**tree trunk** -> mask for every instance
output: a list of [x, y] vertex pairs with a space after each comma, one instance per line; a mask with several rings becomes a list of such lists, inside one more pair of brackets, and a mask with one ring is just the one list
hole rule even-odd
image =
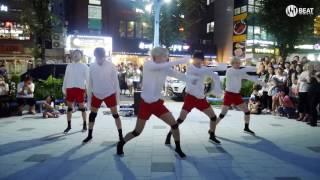
[[40, 52], [41, 56], [41, 63], [42, 65], [46, 64], [46, 60], [45, 57], [46, 59], [45, 52], [46, 48], [45, 47], [45, 42], [44, 38], [41, 38], [41, 54]]

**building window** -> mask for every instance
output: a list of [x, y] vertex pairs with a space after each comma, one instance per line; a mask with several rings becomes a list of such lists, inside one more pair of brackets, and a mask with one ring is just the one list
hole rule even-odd
[[141, 22], [137, 22], [136, 25], [136, 38], [137, 38], [141, 39], [142, 37], [143, 31], [143, 27]]
[[248, 3], [250, 5], [254, 5], [255, 0], [249, 0]]
[[235, 16], [236, 15], [240, 14], [241, 11], [240, 8], [235, 8], [234, 11]]
[[208, 23], [207, 24], [207, 33], [211, 33], [214, 32], [214, 24], [215, 24], [213, 20], [212, 22]]
[[135, 22], [133, 21], [129, 21], [127, 27], [127, 37], [130, 38], [134, 38], [135, 26]]
[[119, 30], [120, 37], [126, 37], [126, 22], [124, 21], [120, 21]]
[[241, 13], [243, 13], [247, 12], [247, 6], [242, 6], [241, 9]]
[[215, 1], [216, 0], [207, 0], [207, 5], [209, 5]]
[[248, 12], [250, 13], [254, 13], [254, 6], [250, 5], [248, 7]]
[[142, 24], [143, 28], [143, 39], [148, 39], [150, 34], [150, 30], [151, 30], [149, 25], [147, 23], [143, 22]]

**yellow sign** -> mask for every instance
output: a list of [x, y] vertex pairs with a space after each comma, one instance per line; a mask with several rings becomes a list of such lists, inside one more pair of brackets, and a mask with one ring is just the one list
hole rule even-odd
[[246, 41], [247, 35], [243, 34], [244, 35], [233, 36], [233, 42], [241, 42]]
[[233, 21], [238, 21], [246, 19], [248, 14], [246, 13], [242, 13], [244, 14], [237, 15], [233, 17]]

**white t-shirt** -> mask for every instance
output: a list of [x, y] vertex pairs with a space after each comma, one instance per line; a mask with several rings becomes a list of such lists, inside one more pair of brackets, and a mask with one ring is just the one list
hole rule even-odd
[[258, 82], [258, 77], [256, 76], [251, 76], [246, 73], [251, 70], [247, 68], [237, 69], [236, 69], [232, 67], [226, 70], [226, 91], [234, 93], [240, 93], [241, 88], [242, 84], [242, 80], [246, 79], [254, 82]]
[[[18, 82], [17, 91], [17, 96], [15, 97], [20, 98], [33, 98], [34, 96], [34, 91], [35, 87], [34, 83], [32, 83], [26, 87], [24, 87], [24, 82], [20, 82], [19, 84]], [[29, 95], [27, 88], [28, 87], [29, 87], [31, 91], [31, 92]], [[19, 94], [22, 90], [23, 92], [23, 94]]]
[[95, 62], [90, 65], [89, 72], [90, 76], [89, 81], [89, 88], [88, 93], [89, 95], [93, 94], [96, 97], [100, 99], [104, 99], [109, 96], [116, 93], [117, 97], [118, 102], [119, 101], [119, 97], [118, 93], [120, 92], [119, 80], [118, 79], [117, 69], [114, 64], [110, 61], [106, 60], [101, 66]]
[[183, 60], [177, 60], [172, 62], [158, 63], [153, 62], [155, 61], [149, 60], [144, 63], [143, 72], [142, 91], [141, 96], [143, 100], [147, 103], [152, 103], [158, 101], [161, 97], [161, 92], [166, 80], [166, 76], [171, 76], [185, 81], [186, 80], [186, 76], [185, 75], [174, 70], [170, 67], [180, 64], [185, 64], [190, 60], [186, 59], [181, 59]]
[[138, 69], [134, 70], [133, 71], [133, 82], [140, 82], [141, 76], [141, 71]]
[[215, 71], [221, 70], [217, 67], [212, 68], [206, 67], [202, 67], [198, 68], [192, 64], [187, 67], [187, 69], [186, 74], [188, 78], [196, 78], [196, 80], [192, 81], [187, 81], [186, 86], [186, 92], [191, 95], [197, 97], [195, 98], [201, 99], [205, 98], [204, 89], [204, 85], [205, 77], [208, 76], [212, 77], [214, 81], [214, 86], [213, 84], [214, 90], [214, 94], [218, 96], [222, 95], [221, 83], [218, 74], [213, 71]]
[[298, 91], [301, 92], [308, 92], [309, 85], [308, 83], [310, 80], [309, 71], [304, 71], [299, 75], [298, 80], [298, 87], [299, 87]]
[[66, 89], [71, 88], [75, 88], [86, 89], [87, 87], [89, 75], [89, 67], [85, 64], [78, 62], [80, 63], [72, 63], [67, 66], [65, 74], [64, 79], [62, 90], [64, 94], [66, 93]]
[[3, 95], [8, 95], [9, 87], [9, 86], [6, 82], [4, 85], [0, 85], [0, 96]]

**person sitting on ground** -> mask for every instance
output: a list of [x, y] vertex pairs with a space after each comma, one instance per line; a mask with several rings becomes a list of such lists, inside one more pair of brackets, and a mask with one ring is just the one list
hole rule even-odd
[[248, 107], [249, 111], [253, 114], [261, 114], [262, 110], [262, 103], [261, 98], [262, 100], [261, 95], [262, 95], [260, 90], [262, 89], [261, 85], [255, 84], [253, 86], [253, 91], [251, 95], [249, 100]]
[[288, 93], [289, 93], [287, 89], [282, 89], [281, 91], [280, 89], [279, 97], [280, 107], [279, 105], [278, 111], [281, 117], [282, 116], [287, 117], [291, 119], [291, 118], [295, 118], [296, 114], [295, 112], [296, 112], [295, 106], [293, 102], [289, 96]]
[[46, 118], [58, 118], [59, 116], [59, 112], [55, 111], [54, 106], [54, 100], [53, 96], [48, 95], [43, 104], [43, 117]]
[[8, 83], [5, 82], [5, 78], [2, 76], [0, 76], [0, 101], [2, 96], [6, 96], [9, 95], [9, 87]]
[[18, 115], [21, 116], [23, 111], [23, 109], [26, 104], [29, 105], [29, 114], [35, 114], [35, 105], [34, 92], [35, 86], [32, 80], [32, 77], [27, 75], [24, 79], [24, 81], [20, 82], [17, 87], [17, 102], [19, 106], [19, 108]]

